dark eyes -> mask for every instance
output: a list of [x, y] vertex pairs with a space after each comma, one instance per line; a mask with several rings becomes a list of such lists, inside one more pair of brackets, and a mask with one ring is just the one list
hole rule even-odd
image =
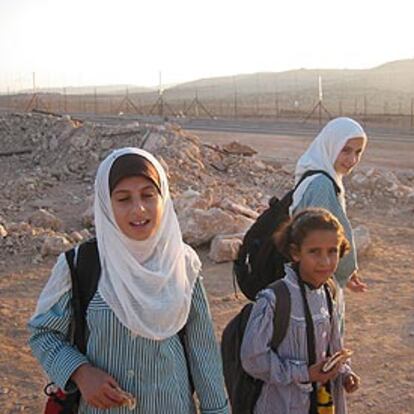
[[[349, 147], [345, 147], [342, 149], [342, 153], [348, 154], [354, 151], [353, 150], [353, 149]], [[359, 150], [355, 151], [355, 154], [359, 156], [360, 154], [361, 156], [362, 150], [363, 149], [357, 149]]]
[[[320, 253], [320, 249], [316, 248], [314, 248], [309, 250], [309, 253], [314, 254], [318, 254]], [[329, 254], [335, 254], [339, 252], [338, 248], [332, 248], [328, 250]]]
[[[156, 192], [150, 191], [152, 192], [146, 192], [141, 195], [142, 198], [145, 199], [150, 199], [156, 197]], [[132, 199], [131, 198], [130, 196], [123, 196], [116, 199], [117, 202], [126, 202]]]

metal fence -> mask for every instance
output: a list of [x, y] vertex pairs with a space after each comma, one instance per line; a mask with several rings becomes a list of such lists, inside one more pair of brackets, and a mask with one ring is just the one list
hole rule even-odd
[[341, 116], [351, 116], [366, 123], [381, 123], [406, 128], [414, 129], [414, 95], [377, 92], [373, 93], [336, 96], [325, 95], [323, 102], [315, 98], [314, 94], [306, 92], [288, 93], [263, 92], [246, 94], [236, 90], [226, 94], [222, 91], [215, 97], [211, 87], [208, 94], [197, 90], [180, 92], [148, 93], [130, 93], [126, 90], [124, 94], [104, 94], [95, 89], [87, 94], [50, 93], [16, 94], [0, 94], [0, 108], [15, 111], [30, 111], [34, 109], [57, 113], [131, 114], [205, 118], [239, 118], [272, 119], [283, 118], [323, 120], [330, 117]]

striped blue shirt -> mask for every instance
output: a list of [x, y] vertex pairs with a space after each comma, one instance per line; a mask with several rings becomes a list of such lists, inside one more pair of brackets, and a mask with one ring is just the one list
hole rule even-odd
[[69, 391], [74, 385], [70, 380], [71, 375], [82, 364], [89, 363], [104, 370], [116, 379], [121, 388], [137, 397], [137, 407], [133, 412], [124, 407], [105, 410], [92, 407], [81, 399], [79, 414], [115, 413], [120, 414], [191, 414], [197, 412], [191, 392], [188, 373], [190, 369], [199, 403], [199, 409], [202, 414], [228, 414], [228, 405], [224, 387], [221, 360], [215, 337], [209, 308], [204, 288], [199, 277], [194, 288], [191, 308], [186, 327], [186, 345], [188, 364], [180, 338], [177, 334], [164, 340], [158, 341], [132, 335], [130, 331], [120, 322], [98, 292], [94, 296], [89, 305], [87, 313], [87, 322], [90, 333], [88, 339], [86, 356], [82, 354], [66, 340], [72, 315], [71, 303], [71, 291], [63, 295], [60, 299], [49, 311], [34, 318], [28, 323], [32, 333], [29, 342], [34, 354], [52, 381]]

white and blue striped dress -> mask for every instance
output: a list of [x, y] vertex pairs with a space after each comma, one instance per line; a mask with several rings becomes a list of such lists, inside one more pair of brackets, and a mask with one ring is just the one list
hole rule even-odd
[[137, 407], [133, 412], [124, 407], [105, 410], [92, 407], [81, 400], [79, 414], [133, 414], [188, 414], [196, 412], [189, 381], [188, 368], [190, 370], [202, 414], [227, 414], [229, 409], [225, 392], [220, 355], [215, 338], [210, 312], [204, 289], [200, 277], [195, 284], [189, 316], [186, 326], [186, 345], [188, 364], [180, 338], [177, 334], [164, 340], [158, 341], [132, 335], [130, 331], [120, 323], [112, 311], [97, 292], [89, 304], [87, 315], [89, 334], [86, 356], [82, 354], [67, 341], [72, 312], [70, 303], [71, 291], [65, 293], [49, 311], [34, 318], [28, 323], [32, 333], [29, 342], [33, 352], [52, 381], [62, 388], [69, 389], [75, 385], [69, 380], [76, 368], [87, 362], [102, 369], [114, 377], [121, 387], [137, 397]]

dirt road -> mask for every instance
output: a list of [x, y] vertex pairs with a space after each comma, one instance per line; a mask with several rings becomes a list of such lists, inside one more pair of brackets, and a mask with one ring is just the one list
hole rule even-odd
[[[349, 397], [350, 412], [357, 414], [412, 414], [414, 410], [414, 373], [413, 369], [414, 353], [414, 261], [412, 253], [414, 242], [414, 228], [413, 211], [401, 212], [381, 210], [381, 205], [374, 209], [370, 206], [363, 209], [349, 209], [353, 224], [364, 224], [369, 228], [373, 240], [371, 249], [360, 260], [361, 275], [369, 285], [369, 291], [365, 294], [347, 294], [347, 318], [346, 345], [354, 350], [353, 367], [362, 377], [362, 387], [360, 391]], [[0, 270], [0, 414], [28, 413], [41, 414], [44, 401], [41, 390], [47, 381], [30, 352], [26, 343], [27, 339], [26, 322], [33, 310], [39, 293], [47, 278], [54, 261], [50, 260], [29, 266], [19, 256], [11, 256], [7, 264], [7, 271]], [[200, 250], [204, 265], [204, 276], [218, 337], [226, 323], [242, 305], [244, 300], [234, 298], [230, 264], [215, 264], [210, 261], [205, 250]], [[302, 152], [309, 140], [301, 137], [289, 138], [282, 136], [201, 132], [196, 134], [206, 142], [222, 143], [234, 138], [254, 146], [264, 158], [293, 163]], [[376, 166], [407, 170], [413, 169], [414, 144], [400, 144], [384, 142], [369, 146], [361, 167]], [[65, 205], [64, 190], [62, 193], [61, 207]]]

